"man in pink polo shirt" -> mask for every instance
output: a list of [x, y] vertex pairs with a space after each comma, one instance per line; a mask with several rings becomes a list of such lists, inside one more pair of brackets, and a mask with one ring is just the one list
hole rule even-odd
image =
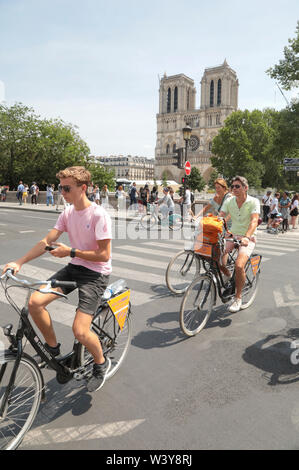
[[[111, 270], [111, 241], [112, 237], [110, 217], [102, 207], [90, 201], [85, 194], [91, 179], [91, 175], [84, 167], [74, 166], [61, 171], [56, 175], [60, 182], [64, 199], [70, 204], [59, 217], [54, 228], [26, 254], [15, 262], [8, 263], [3, 271], [12, 268], [16, 273], [20, 270], [22, 265], [45, 253], [45, 247], [51, 245], [56, 247], [50, 254], [57, 258], [71, 257], [71, 262], [51, 277], [61, 281], [75, 281], [78, 287], [79, 301], [73, 326], [74, 335], [88, 350], [94, 358], [93, 374], [87, 385], [89, 391], [97, 391], [104, 383], [106, 375], [110, 368], [110, 359], [104, 357], [99, 339], [90, 329], [92, 319], [101, 300], [102, 295], [108, 283]], [[53, 294], [43, 294], [39, 292], [33, 292], [28, 305], [31, 316], [46, 340], [45, 347], [57, 357], [60, 353], [60, 344], [58, 344], [49, 314], [45, 307], [58, 297]], [[63, 232], [67, 232], [71, 246], [56, 242]], [[65, 288], [56, 288], [67, 295], [73, 289]]]

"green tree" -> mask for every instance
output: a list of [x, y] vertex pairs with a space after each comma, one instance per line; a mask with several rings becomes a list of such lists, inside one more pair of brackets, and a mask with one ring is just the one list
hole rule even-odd
[[92, 176], [92, 180], [94, 184], [98, 184], [99, 188], [102, 188], [106, 183], [107, 185], [109, 190], [113, 191], [115, 188], [115, 173], [113, 169], [107, 169], [102, 166], [98, 163], [88, 162], [86, 166], [89, 171], [90, 171]]
[[196, 190], [200, 191], [199, 192], [203, 190], [206, 184], [198, 168], [192, 166], [190, 175], [188, 178], [188, 186], [189, 184], [191, 190], [195, 191]]
[[270, 77], [277, 80], [285, 90], [289, 90], [294, 87], [298, 86], [299, 78], [299, 22], [298, 20], [296, 30], [296, 35], [294, 39], [288, 39], [289, 45], [284, 48], [284, 59], [279, 61], [279, 63], [273, 67], [269, 68], [266, 72]]
[[213, 155], [211, 159], [212, 164], [225, 179], [229, 180], [236, 175], [241, 175], [247, 178], [250, 185], [256, 187], [260, 187], [262, 183], [262, 179], [267, 170], [268, 159], [271, 158], [271, 150], [273, 149], [274, 133], [274, 128], [269, 123], [270, 115], [270, 111], [264, 112], [257, 110], [251, 111], [246, 110], [232, 113], [225, 121], [225, 125], [220, 131], [218, 135], [214, 138], [212, 148]]
[[217, 170], [213, 169], [210, 175], [209, 182], [208, 180], [208, 185], [209, 189], [214, 189], [215, 186], [214, 181], [218, 178], [218, 174]]
[[42, 119], [34, 113], [34, 110], [20, 103], [16, 104], [10, 107], [4, 104], [0, 105], [0, 182], [7, 183], [14, 188], [20, 179], [29, 184], [34, 180], [41, 184], [56, 182], [56, 173], [63, 168], [74, 165], [84, 165], [90, 152], [88, 146], [80, 137], [75, 127], [60, 120], [50, 120]]

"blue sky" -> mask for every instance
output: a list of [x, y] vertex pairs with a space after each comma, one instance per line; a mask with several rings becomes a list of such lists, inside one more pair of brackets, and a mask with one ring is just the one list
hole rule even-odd
[[[299, 0], [240, 0], [214, 1], [192, 0], [186, 2], [175, 0], [109, 0], [0, 0], [0, 93], [7, 103], [21, 102], [32, 107], [42, 117], [61, 118], [78, 126], [78, 131], [94, 155], [127, 154], [154, 157], [158, 103], [159, 76], [183, 73], [194, 79], [197, 90], [197, 107], [200, 106], [200, 82], [205, 68], [221, 64], [225, 59], [236, 72], [239, 80], [239, 108], [252, 110], [266, 107], [283, 108], [286, 103], [274, 82], [264, 71], [283, 58], [283, 49], [294, 36], [299, 13]], [[288, 99], [295, 94], [284, 92]]]

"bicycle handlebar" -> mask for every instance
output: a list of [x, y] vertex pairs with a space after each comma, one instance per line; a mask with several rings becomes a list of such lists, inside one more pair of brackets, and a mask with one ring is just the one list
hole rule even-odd
[[14, 274], [14, 269], [7, 269], [7, 270], [0, 278], [0, 279], [4, 279], [6, 276], [15, 282], [29, 288], [39, 286], [45, 285], [47, 286], [39, 291], [45, 293], [54, 293], [54, 294], [67, 297], [59, 292], [55, 291], [51, 291], [50, 287], [54, 288], [57, 287], [67, 287], [75, 289], [77, 286], [77, 282], [67, 281], [62, 281], [54, 279], [49, 280], [45, 281], [30, 282], [27, 280], [18, 278]]

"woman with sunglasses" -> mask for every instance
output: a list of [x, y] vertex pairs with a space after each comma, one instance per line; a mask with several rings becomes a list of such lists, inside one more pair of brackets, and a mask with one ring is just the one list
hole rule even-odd
[[215, 195], [209, 203], [195, 216], [193, 220], [195, 220], [200, 217], [210, 213], [214, 215], [218, 215], [219, 211], [220, 211], [223, 204], [226, 199], [232, 197], [232, 195], [229, 191], [226, 181], [222, 178], [218, 178], [214, 181], [215, 189]]
[[[232, 304], [229, 308], [230, 313], [234, 313], [242, 309], [242, 292], [245, 282], [245, 266], [255, 247], [258, 222], [260, 211], [260, 204], [258, 199], [247, 194], [248, 188], [248, 183], [245, 177], [237, 176], [233, 178], [231, 186], [233, 196], [225, 201], [220, 212], [219, 216], [225, 218], [230, 214], [232, 223], [230, 230], [234, 238], [241, 240], [241, 244], [235, 264], [235, 275], [236, 289], [235, 298]], [[226, 268], [227, 255], [224, 255], [222, 262], [222, 270], [229, 280], [231, 275], [230, 271]], [[231, 252], [234, 248], [234, 242], [227, 239], [226, 248], [226, 253]]]

